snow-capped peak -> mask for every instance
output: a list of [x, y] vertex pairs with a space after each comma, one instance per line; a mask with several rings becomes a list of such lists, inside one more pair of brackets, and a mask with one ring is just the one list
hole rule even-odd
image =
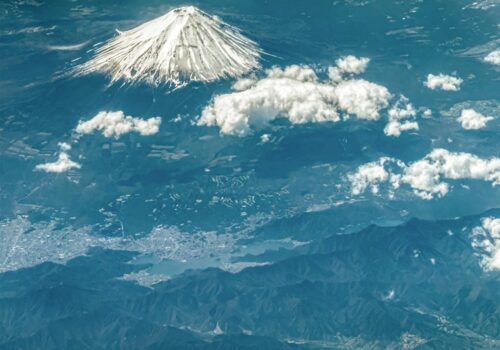
[[169, 83], [178, 85], [192, 81], [208, 82], [224, 78], [240, 76], [259, 66], [260, 51], [256, 43], [242, 35], [238, 29], [192, 6], [186, 6], [171, 10], [166, 14], [127, 31], [121, 32], [97, 50], [94, 57], [87, 62], [75, 68], [75, 74], [82, 75], [97, 72], [108, 74], [113, 82], [122, 80], [128, 83], [144, 82], [154, 85]]

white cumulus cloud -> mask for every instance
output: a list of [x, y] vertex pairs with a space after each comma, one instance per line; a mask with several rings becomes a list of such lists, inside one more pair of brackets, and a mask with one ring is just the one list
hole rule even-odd
[[255, 84], [246, 89], [216, 96], [210, 105], [203, 110], [201, 117], [198, 121], [198, 125], [218, 126], [223, 134], [243, 136], [250, 134], [253, 128], [264, 126], [276, 118], [287, 118], [292, 124], [299, 124], [313, 122], [340, 121], [336, 108], [337, 98], [334, 86], [317, 82], [316, 74], [308, 67], [291, 66], [283, 70], [276, 68], [269, 70], [266, 78], [256, 81]]
[[388, 117], [389, 121], [384, 129], [384, 133], [389, 136], [399, 137], [402, 132], [412, 130], [419, 130], [419, 125], [414, 119], [416, 115], [416, 111], [411, 103], [409, 103], [407, 98], [403, 96], [388, 112]]
[[363, 73], [366, 69], [371, 59], [364, 57], [359, 58], [352, 55], [349, 55], [344, 57], [339, 58], [336, 62], [337, 67], [343, 72], [347, 73], [358, 74]]
[[435, 197], [442, 197], [448, 193], [450, 185], [444, 180], [475, 179], [491, 182], [493, 186], [500, 185], [500, 158], [482, 159], [473, 154], [460, 152], [453, 152], [443, 149], [435, 149], [423, 158], [407, 165], [396, 159], [384, 157], [377, 161], [360, 166], [355, 173], [347, 175], [351, 185], [351, 192], [355, 195], [362, 193], [368, 188], [375, 186], [378, 193], [378, 186], [383, 183], [387, 183], [390, 188], [394, 189], [399, 188], [402, 183], [410, 186], [415, 194], [424, 199], [431, 199]]
[[278, 67], [274, 67], [268, 70], [267, 69], [267, 74], [268, 78], [272, 78], [277, 79], [282, 78], [286, 78], [302, 82], [317, 82], [318, 78], [314, 70], [308, 66], [292, 65], [286, 67], [282, 69]]
[[381, 183], [390, 182], [395, 188], [399, 187], [399, 184], [401, 176], [390, 172], [385, 166], [389, 163], [398, 163], [396, 159], [387, 157], [383, 157], [376, 161], [368, 163], [360, 166], [355, 173], [347, 175], [352, 186], [351, 190], [354, 195], [358, 195], [369, 189], [373, 194], [377, 194], [379, 191], [379, 186]]
[[423, 198], [431, 198], [435, 195], [439, 196], [443, 196], [448, 192], [449, 186], [443, 179], [449, 179], [453, 180], [464, 179], [476, 179], [490, 182], [495, 186], [500, 184], [500, 158], [482, 159], [473, 154], [461, 152], [453, 152], [443, 149], [435, 149], [421, 160], [413, 163], [406, 169], [402, 180], [414, 189], [415, 193]]
[[265, 77], [261, 79], [246, 79], [235, 84], [235, 92], [215, 96], [211, 103], [203, 110], [197, 125], [218, 126], [223, 134], [243, 136], [250, 134], [254, 129], [266, 126], [270, 122], [278, 118], [286, 118], [293, 124], [332, 122], [341, 121], [340, 113], [349, 114], [361, 119], [376, 120], [380, 119], [380, 111], [388, 106], [391, 95], [387, 88], [361, 79], [342, 80], [339, 82], [321, 81], [313, 69], [307, 66], [292, 65], [283, 69], [275, 67], [267, 71]]
[[343, 72], [337, 67], [330, 66], [328, 69], [328, 76], [331, 82], [333, 83], [337, 83], [343, 80], [344, 79]]
[[481, 266], [486, 270], [500, 269], [500, 218], [489, 217], [482, 220], [482, 226], [475, 227], [472, 232], [472, 245], [479, 253], [482, 258], [481, 262]]
[[158, 133], [161, 122], [161, 117], [155, 117], [147, 119], [137, 118], [130, 116], [125, 116], [123, 111], [101, 111], [91, 119], [86, 121], [80, 121], [76, 128], [76, 132], [82, 134], [87, 134], [100, 130], [105, 137], [118, 137], [125, 133], [136, 132], [144, 136]]
[[495, 119], [490, 116], [485, 116], [479, 113], [472, 109], [463, 109], [460, 116], [457, 120], [461, 123], [463, 129], [474, 130], [480, 129], [485, 127], [488, 121]]
[[340, 108], [348, 113], [356, 116], [361, 119], [378, 120], [380, 116], [379, 111], [388, 106], [389, 99], [391, 98], [391, 95], [387, 89], [383, 86], [360, 79], [343, 81], [336, 86], [336, 93], [338, 97], [338, 103]]
[[349, 56], [344, 56], [336, 60], [336, 66], [332, 66], [328, 68], [328, 74], [329, 78], [332, 83], [336, 83], [340, 82], [344, 80], [346, 73], [351, 75], [363, 73], [366, 69], [371, 59], [364, 57], [359, 58], [350, 54]]
[[415, 121], [404, 121], [402, 122], [398, 120], [392, 120], [394, 121], [389, 121], [386, 125], [384, 129], [384, 133], [388, 136], [400, 137], [398, 136], [400, 136], [402, 132], [406, 131], [415, 130], [419, 130], [419, 126], [417, 122]]
[[42, 171], [54, 173], [60, 173], [65, 172], [72, 169], [77, 169], [81, 168], [81, 165], [71, 160], [67, 152], [71, 149], [70, 145], [66, 143], [59, 143], [60, 151], [57, 161], [37, 165], [35, 168]]
[[423, 118], [431, 118], [432, 116], [432, 110], [427, 108], [425, 108], [422, 113]]
[[433, 74], [429, 74], [426, 81], [424, 85], [433, 90], [438, 89], [449, 91], [456, 91], [460, 90], [460, 86], [464, 81], [460, 78], [456, 77], [442, 74], [435, 75]]
[[500, 49], [497, 49], [497, 50], [490, 52], [484, 59], [485, 62], [496, 65], [500, 65]]

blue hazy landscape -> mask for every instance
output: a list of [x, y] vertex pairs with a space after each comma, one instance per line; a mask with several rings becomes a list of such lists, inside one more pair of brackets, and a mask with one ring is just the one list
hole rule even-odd
[[[239, 0], [174, 1], [170, 0], [0, 0], [0, 349], [455, 349], [500, 349], [500, 0]], [[162, 36], [163, 24], [151, 21], [167, 13], [181, 24]], [[173, 46], [168, 75], [160, 66], [168, 60], [164, 50], [174, 32], [182, 39]], [[138, 35], [132, 29], [144, 24]]]

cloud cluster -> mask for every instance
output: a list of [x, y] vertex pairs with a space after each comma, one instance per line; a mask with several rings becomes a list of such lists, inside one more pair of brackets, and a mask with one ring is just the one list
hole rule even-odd
[[433, 90], [438, 89], [449, 91], [456, 91], [460, 90], [460, 86], [464, 81], [460, 78], [456, 77], [442, 74], [435, 75], [429, 74], [426, 81], [424, 85]]
[[60, 151], [57, 161], [36, 165], [35, 169], [47, 172], [56, 173], [62, 173], [72, 169], [80, 169], [81, 165], [71, 160], [67, 152], [71, 149], [70, 145], [66, 143], [59, 143]]
[[[346, 78], [343, 74], [347, 72], [353, 73], [363, 72], [370, 59], [348, 56], [337, 61], [338, 66], [329, 68], [329, 80], [320, 80], [312, 67], [295, 65], [282, 68], [275, 67], [266, 71], [266, 76], [260, 80], [255, 77], [243, 79], [235, 83], [233, 92], [215, 96], [212, 101], [203, 111], [197, 122], [198, 125], [215, 126], [219, 127], [222, 134], [245, 136], [252, 133], [254, 129], [264, 127], [277, 118], [286, 118], [293, 124], [332, 122], [337, 122], [352, 116], [360, 119], [371, 120], [379, 120], [381, 116], [381, 111], [388, 107], [392, 95], [386, 87], [362, 79]], [[404, 130], [415, 129], [419, 127], [415, 124], [408, 124], [400, 122], [388, 135], [397, 136]], [[394, 118], [389, 121], [395, 122], [403, 117]]]
[[496, 269], [500, 269], [500, 218], [489, 217], [482, 220], [482, 226], [475, 227], [472, 232], [472, 246], [477, 250], [482, 257], [481, 261], [481, 265], [485, 270], [490, 271]]
[[474, 130], [480, 129], [485, 127], [488, 121], [495, 119], [490, 116], [485, 116], [479, 113], [472, 109], [463, 109], [460, 116], [457, 120], [461, 123], [463, 129]]
[[76, 128], [76, 132], [82, 134], [89, 134], [95, 131], [101, 131], [105, 137], [115, 137], [117, 138], [123, 134], [133, 132], [137, 132], [144, 136], [158, 133], [161, 122], [161, 117], [155, 117], [147, 119], [142, 119], [124, 115], [123, 111], [101, 111], [91, 119], [86, 121], [80, 121]]
[[500, 185], [500, 158], [482, 159], [470, 153], [453, 152], [443, 149], [435, 149], [423, 158], [408, 165], [397, 159], [384, 157], [376, 161], [362, 165], [353, 173], [348, 175], [348, 179], [351, 183], [351, 193], [357, 195], [370, 188], [373, 193], [378, 193], [379, 184], [385, 183], [392, 189], [397, 189], [403, 184], [408, 184], [416, 195], [424, 199], [431, 199], [435, 197], [443, 197], [449, 192], [450, 186], [445, 180], [474, 179], [491, 182], [493, 186]]
[[[132, 132], [137, 132], [144, 136], [158, 133], [161, 122], [161, 117], [155, 117], [147, 119], [136, 118], [129, 116], [125, 116], [122, 111], [109, 112], [103, 110], [91, 119], [86, 121], [80, 121], [75, 129], [76, 133], [81, 134], [89, 134], [95, 131], [101, 131], [105, 137], [113, 137], [117, 138], [124, 134]], [[34, 168], [46, 172], [59, 173], [65, 172], [71, 169], [80, 169], [81, 165], [71, 160], [68, 154], [71, 147], [68, 143], [59, 143], [60, 151], [57, 161], [51, 163], [39, 164]]]
[[485, 62], [496, 65], [500, 65], [500, 49], [497, 49], [497, 50], [490, 52], [484, 59]]
[[[283, 70], [275, 68], [267, 72], [268, 76], [260, 80], [255, 80], [249, 88], [231, 93], [216, 96], [210, 105], [204, 109], [197, 125], [218, 126], [222, 134], [245, 136], [251, 133], [253, 128], [264, 126], [276, 118], [288, 118], [291, 123], [298, 124], [313, 122], [340, 121], [336, 108], [337, 98], [334, 87], [326, 84], [319, 83], [315, 73], [308, 67], [291, 66]], [[310, 75], [311, 71], [314, 75]]]

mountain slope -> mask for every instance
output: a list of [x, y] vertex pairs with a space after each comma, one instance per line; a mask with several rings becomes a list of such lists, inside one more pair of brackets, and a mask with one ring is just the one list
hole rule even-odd
[[207, 82], [230, 77], [237, 77], [259, 66], [260, 52], [256, 43], [240, 34], [239, 30], [192, 6], [187, 6], [174, 9], [164, 15], [118, 35], [96, 50], [96, 55], [89, 61], [75, 68], [75, 74], [82, 75], [97, 72], [108, 74], [113, 82], [121, 80], [128, 83], [143, 82], [153, 85], [168, 83], [176, 85], [191, 81]]
[[292, 348], [291, 342], [300, 343], [300, 348], [379, 349], [417, 348], [422, 349], [490, 349], [500, 346], [500, 276], [498, 271], [484, 272], [471, 241], [471, 230], [481, 224], [482, 217], [500, 216], [499, 209], [480, 215], [436, 222], [415, 219], [395, 227], [370, 226], [352, 234], [334, 235], [297, 248], [291, 256], [266, 266], [249, 268], [234, 274], [217, 269], [191, 270], [149, 289], [118, 279], [121, 275], [144, 267], [128, 264], [131, 253], [95, 250], [89, 256], [72, 260], [66, 265], [45, 264], [32, 268], [0, 275], [0, 349], [33, 348], [34, 344], [43, 344], [48, 349], [93, 348], [133, 348], [168, 349], [170, 345], [180, 349], [199, 349]]

